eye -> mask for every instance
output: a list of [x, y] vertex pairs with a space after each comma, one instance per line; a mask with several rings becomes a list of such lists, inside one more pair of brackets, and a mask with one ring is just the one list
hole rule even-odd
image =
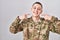
[[39, 7], [38, 10], [41, 10]]
[[40, 10], [39, 8], [38, 10]]

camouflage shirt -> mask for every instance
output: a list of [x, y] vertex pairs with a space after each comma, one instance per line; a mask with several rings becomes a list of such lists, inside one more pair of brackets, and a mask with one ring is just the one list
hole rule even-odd
[[49, 31], [50, 31], [60, 34], [60, 19], [59, 21], [56, 17], [52, 16], [52, 18], [49, 22], [49, 20], [45, 20], [44, 18], [40, 18], [40, 21], [38, 22], [34, 22], [32, 19], [32, 17], [29, 18], [24, 20], [21, 20], [17, 17], [13, 23], [11, 24], [10, 28], [10, 32], [16, 34], [18, 32], [19, 32], [23, 31], [24, 39], [25, 40], [49, 40]]

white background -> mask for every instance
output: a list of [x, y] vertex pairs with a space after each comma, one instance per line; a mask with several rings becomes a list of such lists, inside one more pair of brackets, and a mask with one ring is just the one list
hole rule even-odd
[[[38, 1], [42, 3], [43, 5], [43, 13], [47, 13], [47, 14], [55, 16], [59, 18], [60, 18], [60, 0], [0, 0], [0, 40], [23, 40], [23, 32], [18, 32], [20, 33], [14, 34], [10, 33], [9, 28], [10, 25], [16, 17], [17, 16], [19, 15], [20, 16], [24, 14], [24, 13], [28, 13], [31, 14], [30, 7], [31, 9], [32, 4], [36, 1]], [[55, 33], [50, 32], [49, 39], [50, 40], [60, 40], [60, 35]]]

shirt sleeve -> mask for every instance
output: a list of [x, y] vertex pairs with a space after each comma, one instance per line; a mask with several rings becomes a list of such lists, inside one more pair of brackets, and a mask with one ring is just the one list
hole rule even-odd
[[20, 18], [19, 20], [19, 16], [17, 16], [17, 17], [12, 23], [10, 26], [9, 31], [10, 29], [10, 32], [15, 34], [20, 31], [23, 31], [23, 23], [22, 25]]
[[51, 22], [49, 28], [50, 26], [50, 31], [60, 34], [60, 20], [57, 20], [59, 19], [53, 16], [52, 17]]

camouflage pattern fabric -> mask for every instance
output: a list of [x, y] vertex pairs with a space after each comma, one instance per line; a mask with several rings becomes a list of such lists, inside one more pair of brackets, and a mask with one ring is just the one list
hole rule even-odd
[[44, 18], [40, 18], [39, 22], [35, 22], [31, 19], [33, 18], [31, 17], [27, 19], [21, 20], [17, 17], [13, 23], [11, 24], [10, 28], [10, 32], [16, 34], [18, 32], [19, 32], [23, 31], [24, 39], [25, 40], [49, 40], [49, 31], [53, 31], [52, 32], [60, 34], [60, 19], [59, 21], [56, 17], [52, 16], [52, 18], [49, 22], [49, 20], [44, 20]]

